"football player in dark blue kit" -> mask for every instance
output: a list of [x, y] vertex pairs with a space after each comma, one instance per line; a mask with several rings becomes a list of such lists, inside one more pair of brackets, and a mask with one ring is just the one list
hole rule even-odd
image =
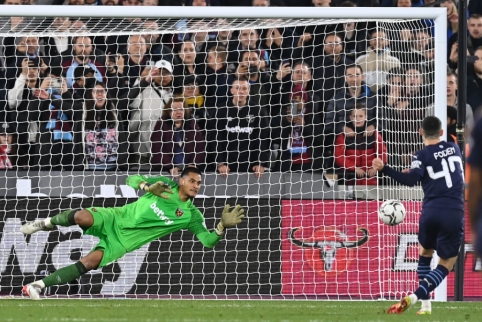
[[[422, 308], [417, 314], [431, 314], [430, 294], [447, 276], [455, 263], [458, 255], [464, 229], [464, 178], [461, 154], [457, 145], [439, 140], [442, 133], [441, 122], [436, 116], [428, 116], [423, 121], [420, 133], [423, 137], [425, 147], [414, 154], [409, 172], [398, 172], [378, 159], [373, 160], [373, 168], [392, 178], [399, 183], [412, 187], [420, 181], [424, 194], [422, 213], [419, 220], [419, 231], [418, 238], [420, 246], [420, 253], [417, 271], [419, 279], [419, 288], [412, 294], [403, 298], [400, 302], [391, 306], [387, 313], [392, 314], [400, 314], [415, 304], [418, 300], [422, 300]], [[433, 270], [429, 267], [435, 250], [439, 257], [438, 266]]]
[[482, 256], [482, 180], [482, 119], [480, 119], [475, 126], [472, 133], [473, 143], [470, 156], [468, 162], [471, 168], [470, 171], [469, 184], [468, 203], [468, 207], [471, 225], [474, 236], [473, 240], [474, 242], [474, 246], [478, 256]]

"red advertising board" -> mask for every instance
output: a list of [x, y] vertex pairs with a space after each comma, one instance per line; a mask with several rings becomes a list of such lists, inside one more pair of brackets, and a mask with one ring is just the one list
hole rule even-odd
[[[394, 227], [390, 227], [380, 222], [377, 215], [379, 201], [330, 201], [284, 200], [282, 206], [282, 293], [286, 295], [321, 296], [329, 298], [351, 298], [355, 299], [398, 298], [403, 294], [416, 288], [417, 284], [416, 270], [418, 257], [417, 231], [421, 202], [403, 202], [407, 210], [407, 215], [403, 223]], [[480, 273], [473, 271], [475, 267], [473, 253], [468, 253], [466, 264], [465, 279], [473, 285], [480, 285]], [[474, 297], [482, 296], [481, 287], [465, 287], [466, 296]], [[453, 273], [450, 273], [448, 295], [453, 296]]]

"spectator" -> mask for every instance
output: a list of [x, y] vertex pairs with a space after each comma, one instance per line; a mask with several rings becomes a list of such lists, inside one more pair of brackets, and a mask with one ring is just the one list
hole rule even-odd
[[[39, 89], [34, 90], [34, 96], [39, 99], [42, 103], [40, 110], [35, 113], [35, 119], [39, 120], [40, 143], [39, 152], [40, 157], [38, 163], [41, 168], [45, 170], [54, 170], [71, 169], [73, 165], [73, 121], [71, 111], [65, 112], [62, 108], [66, 109], [62, 102], [71, 99], [71, 95], [68, 90], [65, 79], [61, 77], [61, 73], [56, 72], [58, 68], [52, 70], [48, 77], [44, 79]], [[80, 104], [83, 104], [81, 99]]]
[[324, 55], [314, 58], [313, 64], [314, 68], [314, 88], [322, 90], [317, 93], [321, 98], [321, 102], [328, 102], [335, 96], [335, 92], [344, 87], [345, 80], [344, 78], [346, 66], [353, 64], [353, 61], [347, 58], [343, 52], [343, 44], [340, 36], [334, 32], [326, 35], [324, 42]]
[[370, 47], [367, 51], [367, 54], [357, 58], [356, 63], [359, 64], [364, 71], [366, 84], [370, 87], [371, 90], [376, 91], [386, 83], [386, 77], [389, 70], [393, 68], [400, 67], [400, 61], [395, 57], [390, 55], [389, 47], [390, 43], [386, 36], [386, 32], [378, 30], [372, 32], [370, 42]]
[[372, 161], [377, 157], [386, 162], [388, 158], [386, 146], [381, 135], [376, 131], [373, 133], [368, 134], [367, 119], [367, 111], [363, 106], [357, 105], [350, 113], [350, 122], [346, 122], [346, 127], [352, 130], [349, 134], [343, 132], [337, 136], [335, 144], [335, 163], [339, 168], [343, 170], [343, 175], [348, 185], [377, 185], [378, 181], [376, 177], [377, 171], [372, 168]]
[[[233, 32], [228, 28], [230, 27], [229, 22], [225, 19], [219, 18], [216, 23], [216, 27], [222, 28], [217, 32], [217, 35], [209, 41], [208, 48], [218, 46], [222, 46], [226, 48], [228, 54], [232, 56], [238, 43], [233, 39]], [[237, 62], [237, 59], [230, 57], [226, 60], [232, 65], [229, 69], [234, 72], [235, 68], [233, 62]]]
[[[67, 85], [70, 89], [73, 85], [74, 81], [74, 72], [77, 67], [81, 65], [89, 65], [95, 72], [95, 79], [101, 83], [106, 76], [105, 57], [103, 53], [97, 50], [94, 51], [91, 39], [85, 36], [78, 36], [73, 41], [74, 57], [63, 61], [62, 64], [58, 63], [54, 63], [55, 66], [61, 65], [64, 69], [66, 77]], [[108, 76], [114, 76], [113, 74]]]
[[[323, 110], [320, 106], [320, 99], [316, 92], [312, 79], [311, 67], [305, 62], [300, 60], [295, 62], [292, 69], [288, 63], [282, 66], [276, 74], [276, 81], [272, 80], [272, 94], [270, 108], [270, 128], [272, 143], [272, 152], [276, 153], [281, 145], [280, 138], [281, 138], [282, 124], [286, 115], [286, 106], [290, 106], [292, 93], [301, 91], [307, 95], [304, 105], [308, 107], [311, 119], [317, 122], [313, 124], [316, 133], [323, 133], [322, 114]], [[320, 148], [314, 152], [321, 155]], [[322, 139], [316, 137], [315, 140], [322, 142]], [[313, 165], [313, 168], [321, 168], [321, 166]], [[313, 161], [318, 161], [316, 154]], [[299, 88], [302, 90], [294, 90]]]
[[119, 0], [101, 0], [102, 4], [102, 5], [107, 6], [118, 6], [119, 4]]
[[248, 100], [249, 94], [249, 81], [245, 78], [233, 80], [230, 91], [232, 95], [232, 99], [228, 102], [228, 106], [216, 109], [215, 119], [217, 120], [213, 138], [211, 151], [215, 152], [216, 156], [215, 160], [217, 165], [217, 169], [224, 178], [231, 172], [244, 172], [253, 171], [256, 178], [262, 176], [265, 171], [265, 166], [268, 159], [268, 133], [266, 133], [266, 124], [258, 106], [251, 105]]
[[15, 120], [16, 125], [18, 152], [18, 166], [30, 166], [37, 165], [37, 161], [38, 123], [38, 118], [35, 118], [36, 113], [41, 110], [40, 106], [41, 102], [33, 95], [35, 89], [40, 87], [40, 73], [41, 63], [39, 58], [23, 58], [21, 73], [17, 78], [12, 89], [8, 90], [8, 100], [10, 120]]
[[332, 0], [312, 0], [312, 5], [315, 7], [330, 7]]
[[212, 108], [218, 106], [226, 106], [227, 100], [228, 90], [227, 57], [228, 52], [225, 46], [216, 46], [209, 49], [206, 61], [206, 73], [205, 88], [206, 86], [205, 96], [206, 100], [205, 105], [208, 108]]
[[[266, 69], [277, 70], [282, 62], [302, 57], [300, 51], [295, 49], [298, 38], [298, 36], [293, 29], [285, 27], [286, 28], [271, 28], [263, 31], [262, 38], [265, 39], [261, 48], [266, 48], [267, 54], [264, 58], [267, 63]], [[269, 57], [269, 61], [266, 61], [267, 57]]]
[[0, 126], [0, 170], [11, 169], [15, 167], [16, 162], [15, 158], [16, 152], [16, 147], [15, 132], [12, 125], [8, 123], [2, 123]]
[[191, 75], [196, 76], [199, 66], [198, 68], [195, 63], [196, 59], [196, 52], [195, 43], [191, 40], [186, 40], [178, 45], [177, 55], [181, 62], [181, 64], [175, 65], [174, 72], [175, 77], [174, 84], [174, 90], [177, 92], [182, 90], [182, 86], [184, 77]]
[[417, 66], [412, 66], [407, 69], [404, 75], [404, 81], [402, 86], [392, 86], [383, 114], [387, 121], [385, 138], [387, 143], [389, 142], [390, 159], [389, 163], [401, 170], [410, 166], [412, 156], [414, 152], [422, 147], [422, 141], [418, 131], [421, 123], [427, 112], [428, 107], [433, 103], [433, 90], [431, 85], [425, 85], [422, 74]]
[[205, 105], [205, 96], [201, 92], [199, 84], [194, 76], [189, 76], [184, 79], [183, 90], [182, 96], [185, 108], [189, 109], [188, 115], [193, 117], [201, 130], [203, 131], [204, 137], [206, 137], [206, 130], [207, 128], [206, 123], [211, 121], [211, 118], [209, 112]]
[[148, 62], [155, 62], [163, 59], [169, 61], [172, 65], [173, 59], [173, 55], [171, 49], [159, 42], [160, 38], [160, 34], [158, 33], [159, 27], [158, 23], [154, 20], [146, 20], [143, 24], [143, 28], [147, 31], [143, 34], [146, 44], [146, 54]]
[[[32, 59], [39, 58], [41, 67], [39, 76], [43, 76], [47, 68], [44, 56], [40, 49], [39, 38], [34, 36], [17, 38], [13, 37], [7, 37], [4, 39], [5, 49], [5, 53], [7, 68], [6, 72], [7, 84], [7, 89], [11, 89], [15, 83], [15, 79], [22, 73], [22, 63], [25, 58]], [[11, 50], [15, 47], [15, 51]]]
[[[455, 73], [449, 72], [447, 75], [447, 104], [457, 109], [458, 107], [457, 93], [458, 85], [458, 78]], [[466, 118], [465, 123], [467, 128], [471, 130], [475, 122], [474, 117], [471, 105], [466, 104]]]
[[78, 169], [101, 170], [118, 170], [127, 169], [128, 144], [125, 130], [122, 121], [119, 117], [114, 104], [107, 96], [107, 89], [105, 84], [100, 82], [96, 82], [94, 87], [86, 94], [87, 98], [84, 103], [74, 105], [69, 107], [65, 102], [60, 105], [64, 114], [71, 119], [76, 120], [83, 120], [80, 122], [73, 122], [74, 164]]
[[95, 71], [89, 66], [81, 66], [75, 69], [74, 74], [74, 78], [75, 82], [72, 87], [72, 95], [75, 100], [84, 100], [87, 90], [92, 89], [96, 81], [95, 75]]
[[422, 30], [411, 33], [411, 38], [406, 41], [401, 41], [398, 48], [399, 48], [404, 50], [397, 50], [394, 54], [399, 60], [401, 64], [405, 66], [409, 64], [421, 64], [426, 61], [424, 54], [427, 46], [431, 40], [431, 36], [426, 32]]
[[368, 40], [367, 29], [363, 26], [359, 27], [357, 22], [350, 22], [343, 24], [344, 30], [342, 42], [343, 47], [343, 51], [347, 58], [351, 60], [351, 61], [355, 61], [356, 58], [365, 54], [368, 44]]
[[[385, 85], [377, 92], [379, 100], [379, 104], [382, 106], [386, 106], [388, 99], [396, 99], [397, 96], [404, 84], [405, 72], [402, 68], [395, 68], [390, 70], [387, 76], [387, 84]], [[385, 126], [383, 130], [387, 130]]]
[[[162, 60], [157, 62], [146, 77], [142, 77], [137, 85], [123, 95], [119, 103], [119, 111], [129, 111], [127, 114], [129, 118], [129, 141], [131, 144], [132, 157], [141, 156], [141, 162], [149, 163], [151, 159], [150, 153], [151, 151], [151, 144], [150, 139], [156, 123], [159, 119], [165, 106], [172, 95], [172, 89], [173, 71], [172, 66], [168, 61]], [[138, 162], [137, 159], [132, 162]]]
[[474, 55], [477, 59], [474, 64], [474, 68], [473, 72], [468, 74], [467, 89], [467, 103], [472, 106], [474, 110], [473, 111], [477, 116], [480, 112], [480, 108], [482, 105], [482, 47], [479, 47], [476, 51]]
[[450, 142], [457, 143], [457, 133], [456, 135], [457, 121], [458, 113], [456, 108], [452, 106], [447, 106], [447, 142]]
[[270, 78], [269, 74], [262, 70], [263, 63], [260, 58], [259, 51], [251, 50], [253, 51], [243, 51], [240, 56], [240, 61], [235, 73], [231, 78], [230, 83], [235, 78], [245, 78], [249, 80], [250, 84], [249, 100], [253, 105], [261, 107], [261, 109], [264, 115], [269, 115], [270, 101], [269, 88], [267, 87], [270, 83]]
[[470, 13], [471, 14], [477, 14], [482, 15], [482, 2], [478, 1], [469, 1], [468, 6], [468, 10]]
[[255, 7], [269, 7], [270, 5], [270, 0], [252, 0], [252, 6]]
[[152, 157], [151, 162], [155, 168], [159, 168], [163, 171], [168, 171], [176, 178], [186, 166], [194, 166], [199, 168], [205, 166], [205, 150], [206, 142], [195, 119], [190, 118], [190, 109], [185, 107], [184, 99], [181, 97], [175, 97], [166, 105], [161, 118], [157, 123], [152, 134]]
[[456, 5], [453, 0], [445, 0], [447, 1], [441, 3], [439, 7], [443, 7], [447, 8], [447, 39], [449, 39], [453, 34], [458, 33], [458, 10]]
[[234, 50], [232, 54], [232, 59], [230, 56], [230, 61], [235, 60], [233, 61], [239, 62], [241, 59], [240, 55], [245, 51], [259, 50], [259, 56], [261, 63], [259, 67], [260, 71], [266, 71], [269, 64], [269, 55], [267, 51], [260, 45], [259, 39], [259, 35], [256, 29], [244, 29], [239, 31], [238, 39], [239, 43], [238, 47]]
[[44, 44], [45, 58], [45, 62], [47, 66], [53, 66], [54, 62], [60, 66], [64, 58], [68, 58], [72, 53], [72, 38], [68, 36], [62, 36], [61, 33], [65, 33], [70, 29], [72, 25], [72, 21], [67, 17], [55, 17], [50, 27], [50, 31], [59, 35], [50, 37], [46, 37], [42, 39]]
[[[467, 48], [470, 55], [473, 55], [478, 47], [482, 46], [482, 15], [478, 14], [471, 14], [468, 20], [468, 32], [469, 32], [467, 40]], [[449, 39], [448, 43], [449, 55], [450, 53], [450, 49], [452, 49], [454, 44], [458, 41], [458, 32], [455, 32]]]
[[[364, 82], [363, 69], [358, 65], [353, 64], [347, 66], [345, 72], [345, 77], [346, 87], [340, 89], [328, 105], [325, 117], [325, 124], [326, 128], [325, 132], [337, 135], [343, 133], [350, 135], [354, 133], [353, 129], [346, 127], [346, 123], [349, 122], [351, 110], [358, 104], [365, 107], [367, 115], [367, 134], [371, 135], [375, 130], [377, 112], [376, 97]], [[378, 119], [382, 119], [379, 114]]]
[[[196, 58], [195, 62], [197, 67], [204, 64], [206, 60], [206, 52], [210, 45], [209, 41], [211, 37], [208, 31], [209, 27], [207, 23], [199, 21], [194, 24], [192, 28], [198, 31], [191, 33], [190, 38], [194, 43], [196, 52]], [[213, 37], [214, 39], [214, 34]]]
[[398, 7], [403, 7], [408, 8], [412, 7], [412, 0], [395, 0], [395, 6]]
[[117, 97], [122, 95], [135, 85], [135, 83], [150, 64], [146, 55], [147, 48], [145, 38], [139, 35], [132, 35], [128, 38], [127, 55], [109, 55], [107, 59], [108, 72], [112, 75], [117, 75], [118, 79], [118, 84], [112, 86], [114, 91], [118, 91], [114, 97]]
[[319, 125], [321, 121], [313, 109], [314, 105], [309, 100], [308, 94], [301, 85], [296, 85], [293, 89], [290, 99], [291, 103], [288, 104], [283, 114], [281, 136], [281, 153], [280, 164], [275, 166], [275, 170], [284, 172], [289, 171], [311, 171], [320, 169], [315, 163], [319, 151], [318, 147], [322, 144], [321, 139], [321, 127]]

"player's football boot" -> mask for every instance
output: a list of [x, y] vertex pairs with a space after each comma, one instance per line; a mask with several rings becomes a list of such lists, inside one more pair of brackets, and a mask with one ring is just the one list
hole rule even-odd
[[405, 296], [400, 302], [393, 305], [388, 309], [387, 314], [400, 314], [407, 310], [411, 305], [411, 299], [409, 296]]
[[418, 311], [417, 314], [420, 315], [431, 315], [431, 310], [429, 309], [422, 309]]
[[22, 291], [23, 294], [28, 296], [33, 300], [38, 300], [42, 299], [40, 297], [41, 289], [40, 285], [34, 284], [36, 283], [32, 283], [23, 286]]
[[45, 222], [45, 220], [38, 220], [36, 221], [28, 222], [21, 226], [21, 232], [26, 235], [30, 235], [39, 231], [47, 231], [52, 229], [52, 227], [48, 227]]

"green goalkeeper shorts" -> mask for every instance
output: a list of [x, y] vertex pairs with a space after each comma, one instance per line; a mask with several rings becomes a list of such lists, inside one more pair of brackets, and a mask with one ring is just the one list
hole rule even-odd
[[106, 266], [124, 256], [128, 252], [119, 240], [119, 237], [115, 229], [115, 225], [114, 218], [118, 213], [122, 211], [121, 208], [105, 208], [94, 207], [85, 209], [93, 215], [94, 223], [91, 227], [84, 231], [85, 234], [95, 236], [101, 240], [99, 242], [91, 251], [99, 250], [103, 250], [104, 254], [101, 262], [99, 268]]

